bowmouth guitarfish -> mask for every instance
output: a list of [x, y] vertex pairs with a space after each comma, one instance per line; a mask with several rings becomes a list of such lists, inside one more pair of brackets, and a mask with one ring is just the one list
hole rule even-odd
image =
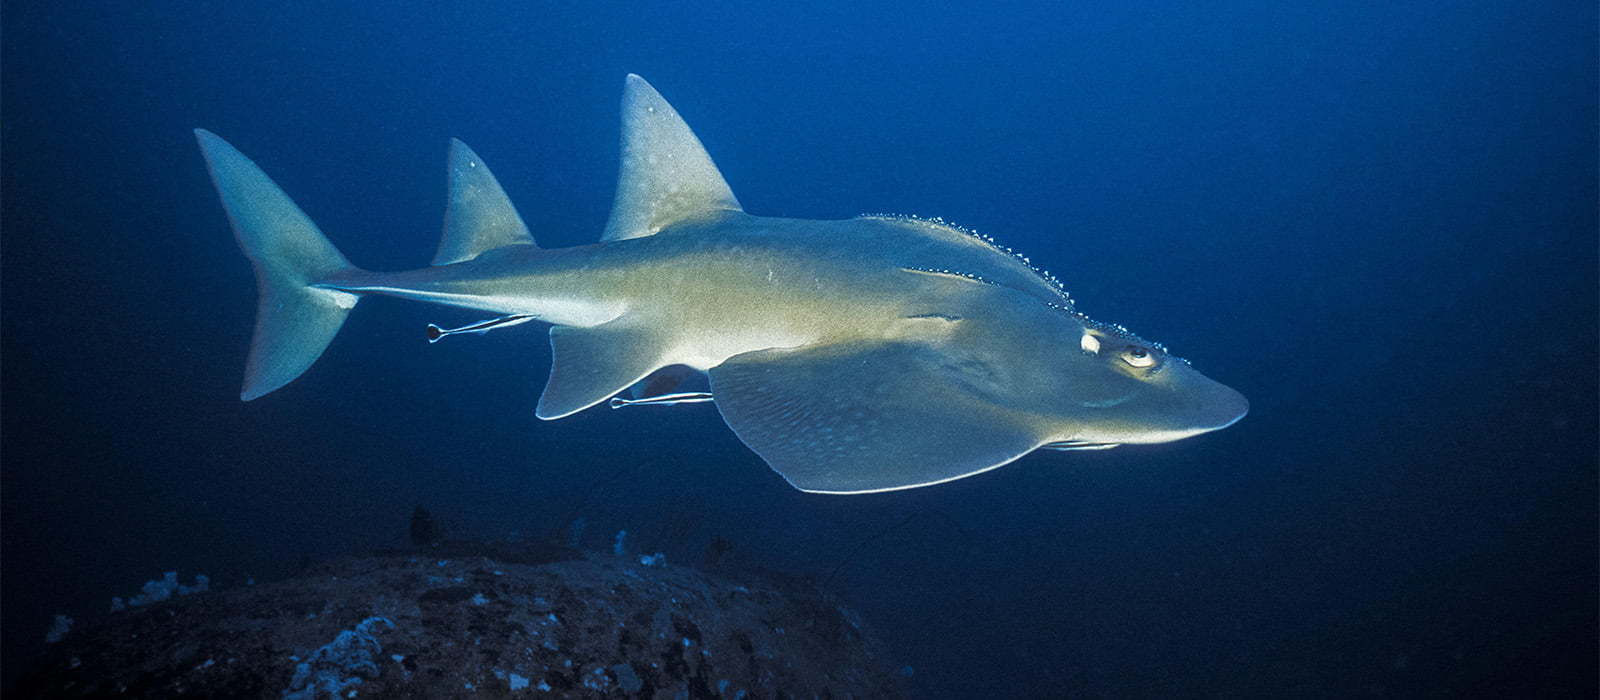
[[[1117, 325], [1096, 323], [1080, 313], [1055, 279], [989, 239], [937, 220], [882, 215], [823, 221], [747, 215], [702, 145], [671, 105], [641, 77], [629, 75], [624, 94], [621, 172], [609, 223], [597, 244], [541, 249], [480, 156], [453, 140], [448, 155], [448, 203], [443, 238], [428, 268], [380, 273], [354, 267], [258, 165], [212, 132], [195, 132], [239, 245], [255, 267], [259, 301], [241, 399], [254, 400], [298, 378], [325, 350], [359, 299], [382, 295], [478, 310], [494, 317], [458, 328], [428, 327], [429, 341], [535, 322], [549, 324], [553, 364], [535, 415], [552, 421], [608, 401], [612, 407], [712, 403], [735, 434], [795, 488], [815, 493], [869, 493], [933, 485], [991, 470], [1039, 449], [1076, 450], [1173, 441], [1230, 426], [1248, 412], [1245, 397]], [[705, 383], [705, 391], [679, 391], [684, 378]]]

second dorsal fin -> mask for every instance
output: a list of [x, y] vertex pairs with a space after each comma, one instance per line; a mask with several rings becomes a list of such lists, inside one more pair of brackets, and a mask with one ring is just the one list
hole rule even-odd
[[534, 239], [500, 185], [481, 158], [459, 140], [451, 139], [448, 161], [448, 199], [443, 236], [432, 264], [443, 265], [470, 260], [488, 250], [513, 245], [534, 245]]
[[614, 241], [653, 235], [672, 223], [701, 214], [722, 210], [742, 211], [740, 205], [701, 143], [674, 109], [641, 77], [631, 74], [627, 77], [622, 106], [622, 148], [619, 180], [612, 211], [602, 241]]

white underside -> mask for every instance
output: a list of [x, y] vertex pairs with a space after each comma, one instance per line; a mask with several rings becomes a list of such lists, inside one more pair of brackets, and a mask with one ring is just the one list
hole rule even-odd
[[558, 325], [581, 327], [594, 327], [616, 319], [626, 311], [626, 305], [616, 302], [555, 296], [543, 297], [522, 295], [504, 296], [439, 292], [375, 285], [350, 288], [351, 291], [389, 295], [407, 299], [480, 310], [510, 315], [521, 314], [532, 316], [541, 321]]

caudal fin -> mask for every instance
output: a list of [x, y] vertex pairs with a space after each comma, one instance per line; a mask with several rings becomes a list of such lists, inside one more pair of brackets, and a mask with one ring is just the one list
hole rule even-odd
[[356, 294], [312, 286], [352, 267], [316, 226], [257, 165], [217, 135], [196, 128], [195, 135], [240, 247], [253, 264], [258, 286], [257, 318], [240, 399], [248, 401], [269, 393], [296, 379], [320, 357], [358, 300]]

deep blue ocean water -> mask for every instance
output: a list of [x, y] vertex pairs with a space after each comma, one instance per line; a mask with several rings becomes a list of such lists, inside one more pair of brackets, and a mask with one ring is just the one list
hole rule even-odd
[[[739, 561], [814, 577], [841, 595], [883, 639], [919, 697], [1595, 694], [1597, 646], [1597, 29], [1593, 2], [1008, 3], [1001, 7], [879, 4], [433, 3], [6, 3], [0, 7], [0, 259], [3, 263], [0, 568], [6, 678], [39, 646], [55, 612], [87, 618], [164, 570], [209, 574], [218, 587], [288, 574], [303, 559], [402, 544], [411, 507], [422, 502], [456, 535], [541, 536], [583, 518], [586, 546], [604, 547], [619, 528], [640, 548], [692, 563], [713, 535], [731, 539]], [[645, 75], [692, 125], [750, 213], [818, 219], [881, 211], [945, 217], [994, 236], [1058, 275], [1089, 316], [1130, 326], [1251, 398], [1251, 416], [1228, 430], [1169, 445], [1031, 456], [1002, 469], [942, 486], [874, 496], [832, 497], [796, 493], [739, 442], [708, 406], [586, 412], [551, 424], [532, 416], [550, 357], [542, 328], [530, 325], [428, 346], [423, 324], [475, 321], [483, 315], [384, 299], [363, 303], [318, 365], [290, 387], [247, 405], [236, 400], [255, 306], [251, 271], [233, 242], [190, 131], [207, 127], [257, 160], [357, 265], [386, 271], [426, 265], [440, 233], [446, 139], [460, 136], [488, 161], [544, 246], [591, 243], [605, 224], [617, 165], [617, 101], [626, 72]]]

